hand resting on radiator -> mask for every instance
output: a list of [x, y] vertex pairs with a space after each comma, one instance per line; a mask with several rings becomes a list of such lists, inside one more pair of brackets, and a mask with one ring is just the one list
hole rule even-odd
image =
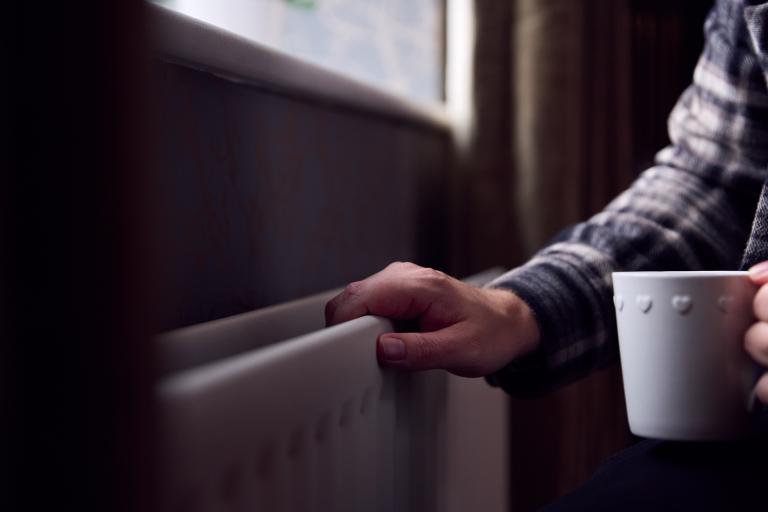
[[504, 290], [482, 289], [469, 285], [438, 271], [413, 264], [398, 262], [363, 280], [351, 283], [338, 295], [328, 302], [325, 310], [326, 324], [333, 325], [369, 314], [400, 320], [415, 320], [419, 332], [382, 333], [377, 342], [377, 353], [380, 363], [389, 366], [408, 369], [429, 369], [442, 368], [461, 376], [474, 377], [486, 375], [499, 369], [512, 360], [534, 350], [538, 343], [539, 331], [533, 314], [529, 307], [513, 293]]

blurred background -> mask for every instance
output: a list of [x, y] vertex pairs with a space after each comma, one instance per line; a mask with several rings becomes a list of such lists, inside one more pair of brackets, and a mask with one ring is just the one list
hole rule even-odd
[[[6, 126], [3, 204], [2, 408], [7, 499], [35, 505], [75, 505], [82, 509], [149, 509], [152, 502], [154, 334], [298, 298], [365, 277], [395, 260], [408, 260], [461, 277], [494, 266], [518, 266], [561, 229], [597, 211], [649, 164], [666, 142], [666, 115], [689, 81], [702, 43], [702, 26], [709, 4], [674, 0], [365, 0], [170, 0], [153, 3], [84, 1], [76, 5], [14, 5], [7, 14], [3, 49], [7, 67]], [[609, 369], [537, 400], [511, 400], [511, 509], [531, 511], [584, 481], [604, 457], [629, 444], [618, 368]], [[195, 61], [195, 44], [162, 20], [169, 9], [228, 30], [263, 47], [267, 62], [235, 61], [236, 71]], [[330, 80], [278, 80], [281, 61], [329, 71]]]

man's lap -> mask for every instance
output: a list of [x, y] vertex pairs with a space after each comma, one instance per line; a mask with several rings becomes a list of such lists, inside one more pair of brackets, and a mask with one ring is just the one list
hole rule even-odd
[[576, 490], [546, 507], [545, 512], [617, 510], [628, 511], [639, 510], [768, 510], [768, 438], [755, 440], [711, 443], [656, 441], [642, 441], [606, 460], [589, 480]]

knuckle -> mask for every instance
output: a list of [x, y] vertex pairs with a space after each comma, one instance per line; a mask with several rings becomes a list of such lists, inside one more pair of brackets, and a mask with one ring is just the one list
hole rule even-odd
[[449, 281], [449, 277], [444, 273], [438, 270], [431, 268], [422, 268], [423, 278], [435, 286], [442, 287], [446, 285]]
[[755, 393], [760, 401], [765, 404], [768, 404], [768, 374], [764, 374], [758, 381], [755, 389]]
[[416, 348], [413, 362], [424, 368], [432, 368], [437, 365], [440, 357], [440, 345], [434, 336], [426, 336], [422, 334], [417, 334], [414, 339], [414, 344]]
[[761, 320], [768, 321], [768, 286], [764, 285], [757, 292], [753, 301], [753, 311], [756, 317]]
[[344, 289], [343, 294], [346, 300], [354, 300], [362, 295], [364, 285], [362, 281], [356, 281], [350, 283], [346, 285]]
[[408, 268], [416, 266], [414, 264], [410, 262], [400, 261], [399, 260], [389, 264], [386, 268]]
[[745, 334], [744, 341], [746, 350], [751, 353], [768, 352], [768, 324], [759, 322], [752, 325]]

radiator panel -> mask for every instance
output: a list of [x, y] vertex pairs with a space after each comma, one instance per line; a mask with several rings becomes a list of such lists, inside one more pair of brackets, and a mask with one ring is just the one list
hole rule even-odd
[[[161, 384], [160, 397], [164, 421], [165, 475], [170, 478], [169, 496], [204, 494], [194, 498], [196, 510], [240, 510], [257, 503], [266, 510], [278, 510], [286, 506], [291, 510], [360, 510], [380, 502], [385, 510], [395, 488], [390, 476], [395, 474], [397, 397], [396, 376], [380, 370], [369, 341], [392, 328], [387, 320], [366, 317], [274, 346], [213, 363], [172, 376]], [[176, 510], [191, 510], [185, 499], [172, 508]], [[407, 437], [408, 429], [401, 429], [398, 435]]]
[[[160, 486], [162, 509], [183, 511], [296, 510], [305, 511], [350, 510], [402, 511], [461, 510], [470, 504], [482, 504], [484, 510], [506, 510], [507, 413], [505, 396], [478, 379], [462, 379], [440, 371], [409, 373], [381, 369], [376, 361], [375, 340], [379, 334], [393, 330], [389, 320], [368, 316], [279, 342], [272, 334], [291, 331], [291, 307], [287, 305], [272, 315], [256, 312], [170, 333], [159, 340], [170, 368], [187, 366], [191, 361], [208, 361], [167, 375], [158, 386], [162, 462]], [[308, 308], [306, 299], [294, 311], [315, 318], [295, 322], [309, 328], [321, 321], [325, 295]], [[217, 340], [223, 340], [224, 349], [217, 348]]]

